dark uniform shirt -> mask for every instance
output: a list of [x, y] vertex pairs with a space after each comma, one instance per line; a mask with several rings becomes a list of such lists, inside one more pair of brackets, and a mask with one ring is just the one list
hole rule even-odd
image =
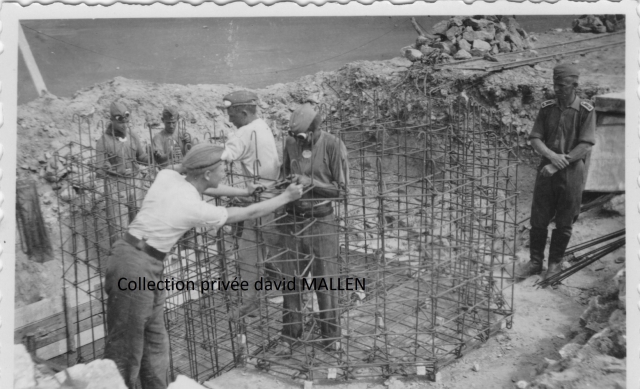
[[[347, 187], [349, 175], [347, 160], [347, 151], [343, 142], [335, 136], [326, 132], [322, 131], [320, 137], [313, 145], [313, 150], [310, 156], [306, 159], [304, 151], [294, 138], [288, 136], [283, 154], [283, 168], [285, 177], [291, 174], [303, 174], [313, 178], [314, 181], [319, 181], [326, 184], [331, 184], [338, 189], [343, 189]], [[303, 199], [314, 197], [317, 199], [318, 195], [310, 192], [303, 195]]]
[[114, 134], [110, 123], [103, 135], [98, 141], [96, 147], [97, 156], [96, 157], [96, 163], [99, 174], [104, 170], [114, 172], [121, 174], [125, 172], [125, 169], [131, 169], [134, 174], [137, 169], [137, 162], [149, 163], [149, 160], [145, 150], [136, 136], [132, 134], [128, 134], [124, 140], [113, 135]]
[[[579, 143], [583, 142], [595, 145], [595, 122], [596, 118], [595, 111], [590, 102], [583, 100], [576, 96], [572, 104], [562, 110], [556, 100], [550, 100], [543, 103], [530, 134], [529, 139], [538, 138], [552, 151], [558, 154], [567, 154], [576, 147]], [[548, 165], [551, 162], [544, 157], [540, 166]]]
[[178, 152], [184, 157], [187, 151], [186, 147], [186, 143], [182, 141], [180, 136], [176, 130], [173, 134], [169, 134], [164, 130], [154, 136], [152, 142], [153, 146], [153, 150], [159, 154], [160, 160], [156, 160], [155, 162], [162, 167], [166, 166], [174, 162], [179, 162], [173, 160], [174, 155], [178, 156]]

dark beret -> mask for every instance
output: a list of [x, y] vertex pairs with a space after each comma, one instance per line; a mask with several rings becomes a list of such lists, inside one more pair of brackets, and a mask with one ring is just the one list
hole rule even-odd
[[122, 103], [118, 102], [113, 102], [110, 107], [110, 114], [112, 118], [113, 118], [119, 115], [124, 117], [128, 117], [130, 113], [129, 112], [128, 108]]
[[579, 71], [575, 66], [568, 64], [558, 64], [553, 70], [553, 77], [554, 79], [558, 79], [566, 77], [579, 77]]
[[258, 97], [255, 93], [248, 91], [236, 91], [224, 96], [223, 100], [225, 107], [229, 108], [228, 107], [240, 105], [257, 105], [258, 101]]
[[163, 121], [172, 122], [176, 122], [179, 118], [179, 112], [177, 107], [173, 106], [165, 106], [162, 113], [162, 117]]
[[295, 110], [292, 114], [290, 118], [289, 126], [292, 131], [297, 133], [307, 131], [309, 127], [319, 112], [310, 104], [306, 103]]

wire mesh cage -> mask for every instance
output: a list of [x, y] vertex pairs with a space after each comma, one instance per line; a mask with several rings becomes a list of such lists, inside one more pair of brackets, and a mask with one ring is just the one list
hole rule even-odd
[[[314, 380], [399, 375], [424, 375], [433, 378], [442, 366], [483, 342], [513, 320], [513, 280], [506, 269], [514, 265], [517, 203], [517, 158], [510, 139], [513, 135], [496, 114], [472, 102], [439, 100], [419, 95], [368, 95], [360, 93], [336, 106], [318, 106], [324, 116], [323, 135], [341, 141], [348, 153], [342, 157], [349, 183], [339, 189], [339, 196], [321, 198], [322, 212], [301, 213], [286, 207], [267, 217], [214, 231], [195, 228], [186, 234], [165, 261], [165, 281], [172, 283], [166, 302], [165, 317], [170, 339], [172, 375], [184, 374], [201, 382], [247, 362], [277, 374]], [[65, 165], [74, 173], [69, 181], [77, 196], [69, 203], [69, 219], [60, 222], [69, 232], [63, 250], [66, 302], [70, 308], [67, 323], [69, 338], [75, 339], [79, 350], [71, 357], [77, 362], [100, 357], [104, 334], [105, 298], [102, 278], [113, 239], [125, 231], [156, 171], [152, 165], [145, 176], [118, 178], [98, 176], [95, 148], [74, 143], [65, 154]], [[230, 184], [237, 185], [260, 179], [258, 165], [252, 178], [231, 170]], [[328, 157], [314, 154], [309, 159], [320, 170]], [[256, 196], [256, 200], [277, 194], [281, 189], [271, 189]], [[249, 305], [251, 309], [237, 316], [237, 308]], [[89, 310], [79, 313], [81, 304], [89, 304]], [[219, 205], [236, 205], [216, 199]], [[250, 280], [242, 289], [241, 280]]]

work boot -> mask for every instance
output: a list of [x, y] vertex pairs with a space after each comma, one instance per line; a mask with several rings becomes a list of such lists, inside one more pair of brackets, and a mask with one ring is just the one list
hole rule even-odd
[[522, 280], [534, 275], [539, 275], [542, 271], [542, 264], [536, 263], [531, 260], [526, 263], [521, 265], [521, 264], [516, 265], [515, 274], [515, 279]]
[[543, 281], [556, 275], [562, 271], [562, 268], [561, 263], [550, 263], [547, 270], [542, 278], [542, 282]]
[[542, 279], [545, 280], [557, 274], [562, 271], [562, 267], [563, 257], [571, 237], [571, 230], [561, 229], [557, 228], [552, 231], [549, 254], [549, 263], [547, 271]]
[[549, 252], [549, 264], [556, 263], [561, 264], [567, 247], [569, 243], [571, 236], [571, 230], [561, 229], [555, 228], [552, 233]]
[[274, 352], [274, 356], [279, 356], [284, 358], [288, 358], [292, 356], [292, 351], [290, 343], [286, 341], [281, 341], [277, 346]]
[[545, 229], [532, 227], [530, 231], [530, 261], [523, 265], [517, 265], [515, 271], [515, 277], [520, 280], [525, 279], [531, 276], [540, 274], [542, 271], [542, 266], [544, 259], [544, 254], [547, 238], [547, 230]]

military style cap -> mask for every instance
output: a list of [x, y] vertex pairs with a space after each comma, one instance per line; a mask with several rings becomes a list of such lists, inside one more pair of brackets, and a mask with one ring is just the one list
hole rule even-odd
[[212, 166], [222, 161], [221, 157], [225, 147], [208, 143], [199, 143], [189, 150], [183, 160], [182, 165], [187, 171], [200, 169]]
[[165, 106], [162, 113], [162, 120], [166, 122], [176, 122], [179, 118], [179, 112], [177, 107], [173, 106]]
[[110, 107], [110, 115], [112, 119], [116, 119], [117, 121], [124, 122], [129, 120], [130, 113], [128, 109], [123, 103], [117, 102], [113, 102]]
[[248, 91], [236, 91], [224, 96], [223, 101], [226, 108], [234, 106], [245, 105], [257, 105], [258, 101], [258, 97], [255, 93]]
[[579, 77], [579, 71], [575, 66], [568, 64], [558, 64], [553, 70], [553, 77], [554, 79], [558, 79], [566, 77]]
[[289, 126], [292, 131], [297, 133], [307, 131], [309, 127], [315, 118], [317, 116], [318, 112], [312, 105], [307, 103], [301, 106], [293, 112], [290, 118]]

